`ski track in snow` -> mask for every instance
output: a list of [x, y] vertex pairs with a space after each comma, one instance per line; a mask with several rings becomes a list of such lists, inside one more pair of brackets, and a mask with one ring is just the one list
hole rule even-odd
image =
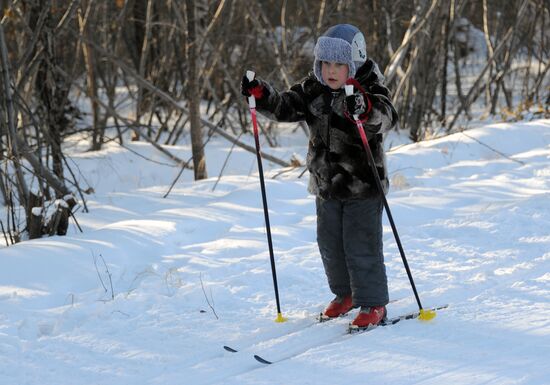
[[[300, 169], [266, 180], [281, 302], [286, 323], [275, 323], [275, 303], [257, 175], [245, 175], [255, 160], [253, 154], [236, 151], [232, 159], [234, 175], [224, 175], [214, 192], [217, 171], [210, 171], [211, 179], [195, 183], [180, 181], [167, 199], [162, 198], [178, 170], [153, 165], [115, 146], [98, 153], [75, 154], [73, 158], [96, 186], [96, 195], [89, 197], [90, 214], [76, 214], [85, 232], [81, 235], [72, 226], [68, 236], [39, 239], [0, 249], [0, 384], [194, 384], [332, 384], [339, 383], [416, 384], [506, 384], [541, 385], [550, 383], [550, 371], [547, 364], [550, 346], [550, 121], [489, 125], [439, 139], [399, 147], [387, 153], [392, 189], [388, 198], [424, 307], [451, 304], [429, 323], [412, 320], [351, 337], [344, 332], [354, 313], [334, 321], [316, 325], [315, 318], [331, 298], [316, 245], [314, 199], [306, 192], [307, 180]], [[399, 300], [388, 305], [390, 317], [417, 309], [388, 221], [384, 222], [385, 253], [391, 298]], [[231, 144], [214, 142], [206, 158], [224, 157]], [[161, 157], [143, 143], [133, 147], [152, 158]], [[253, 353], [277, 362], [267, 366], [254, 361]], [[223, 344], [239, 349], [238, 354], [223, 351]], [[113, 171], [100, 178], [106, 167]]]

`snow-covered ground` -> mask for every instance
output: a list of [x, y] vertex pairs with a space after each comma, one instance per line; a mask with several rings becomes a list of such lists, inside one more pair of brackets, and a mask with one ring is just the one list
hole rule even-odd
[[[130, 384], [424, 384], [550, 384], [550, 120], [488, 125], [436, 140], [398, 146], [387, 153], [393, 187], [388, 198], [424, 307], [450, 304], [429, 323], [413, 320], [358, 335], [345, 335], [347, 324], [353, 316], [317, 325], [315, 318], [333, 296], [329, 292], [315, 241], [314, 199], [306, 193], [307, 174], [300, 178], [303, 168], [271, 177], [282, 171], [266, 163], [268, 196], [282, 309], [289, 322], [277, 324], [273, 287], [254, 155], [236, 149], [218, 186], [212, 191], [230, 144], [222, 141], [208, 143], [209, 179], [193, 184], [189, 170], [166, 199], [162, 198], [179, 170], [147, 144], [131, 143], [132, 152], [112, 144], [99, 153], [81, 153], [82, 144], [75, 137], [73, 159], [96, 192], [89, 199], [90, 213], [76, 214], [83, 233], [72, 224], [68, 236], [39, 239], [0, 249], [0, 384]], [[384, 240], [391, 299], [390, 316], [417, 309], [390, 227], [386, 220]], [[293, 152], [305, 157], [305, 140], [302, 134], [275, 149], [263, 149], [287, 160]], [[270, 367], [254, 361], [253, 353], [278, 362]], [[187, 160], [190, 148], [182, 146], [169, 149]], [[239, 353], [225, 352], [223, 345], [233, 346]], [[136, 156], [136, 152], [159, 163]]]

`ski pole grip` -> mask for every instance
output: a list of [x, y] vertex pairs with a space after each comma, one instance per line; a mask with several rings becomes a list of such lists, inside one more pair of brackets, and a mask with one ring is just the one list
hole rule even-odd
[[[354, 91], [354, 88], [352, 84], [346, 84], [345, 87], [345, 92], [346, 96], [350, 96], [353, 95]], [[359, 118], [358, 115], [353, 115], [353, 117], [356, 121], [360, 119]]]
[[[254, 108], [256, 107], [256, 103], [254, 95], [247, 98], [249, 99], [248, 100], [249, 106], [250, 108]], [[253, 81], [255, 77], [255, 72], [250, 70], [247, 70], [246, 75], [249, 81]]]

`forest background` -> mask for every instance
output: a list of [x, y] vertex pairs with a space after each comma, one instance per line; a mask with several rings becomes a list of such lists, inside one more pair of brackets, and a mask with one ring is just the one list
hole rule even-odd
[[[400, 115], [400, 127], [415, 142], [469, 128], [472, 120], [516, 121], [549, 116], [550, 2], [543, 0], [487, 0], [341, 1], [145, 0], [0, 0], [0, 196], [4, 208], [0, 216], [1, 228], [6, 245], [30, 238], [66, 233], [71, 216], [77, 224], [74, 207], [86, 210], [86, 195], [94, 192], [90, 186], [82, 186], [80, 172], [64, 151], [64, 141], [72, 135], [85, 133], [91, 142], [88, 151], [99, 151], [105, 143], [114, 142], [124, 147], [129, 132], [132, 140], [148, 142], [197, 180], [207, 178], [205, 148], [212, 136], [220, 136], [245, 149], [255, 151], [244, 139], [251, 134], [248, 109], [238, 85], [245, 70], [250, 68], [282, 90], [305, 76], [312, 68], [314, 40], [330, 26], [342, 22], [354, 24], [365, 33], [369, 56], [379, 63]], [[276, 124], [261, 120], [262, 134], [269, 146], [278, 146]], [[183, 160], [170, 152], [170, 146], [187, 141], [192, 143], [192, 157]], [[266, 159], [281, 166], [304, 166], [299, 159], [281, 159], [264, 154]], [[296, 125], [296, 130], [308, 131], [306, 125]]]

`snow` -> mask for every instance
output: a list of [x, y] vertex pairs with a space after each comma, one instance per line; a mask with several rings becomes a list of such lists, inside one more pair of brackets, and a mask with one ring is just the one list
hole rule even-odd
[[[82, 172], [80, 184], [95, 190], [87, 202], [90, 212], [76, 214], [83, 233], [72, 223], [67, 236], [38, 239], [0, 249], [0, 384], [255, 384], [331, 384], [354, 383], [392, 384], [549, 384], [550, 374], [547, 363], [550, 347], [550, 120], [491, 125], [416, 144], [404, 144], [401, 138], [388, 138], [388, 143], [401, 143], [388, 151], [388, 164], [393, 186], [388, 198], [424, 307], [450, 304], [432, 322], [406, 321], [357, 336], [344, 334], [353, 315], [318, 325], [314, 319], [331, 298], [316, 245], [314, 198], [306, 193], [307, 174], [300, 178], [303, 168], [282, 173], [272, 164], [264, 163], [281, 302], [286, 323], [275, 323], [276, 311], [255, 155], [235, 148], [223, 176], [213, 192], [221, 165], [232, 145], [222, 140], [211, 141], [206, 148], [210, 179], [194, 183], [188, 170], [166, 199], [162, 198], [179, 170], [146, 143], [127, 143], [132, 152], [113, 143], [98, 153], [78, 151], [86, 146], [81, 138], [73, 137], [71, 158]], [[418, 309], [387, 220], [384, 224], [385, 254], [392, 302], [388, 307], [390, 316]], [[282, 147], [262, 149], [287, 160], [294, 153], [305, 159], [306, 140], [300, 132], [280, 139]], [[189, 145], [166, 147], [183, 159], [189, 158]], [[267, 366], [254, 361], [253, 353], [278, 363]], [[223, 344], [239, 350], [238, 354], [224, 351]]]

